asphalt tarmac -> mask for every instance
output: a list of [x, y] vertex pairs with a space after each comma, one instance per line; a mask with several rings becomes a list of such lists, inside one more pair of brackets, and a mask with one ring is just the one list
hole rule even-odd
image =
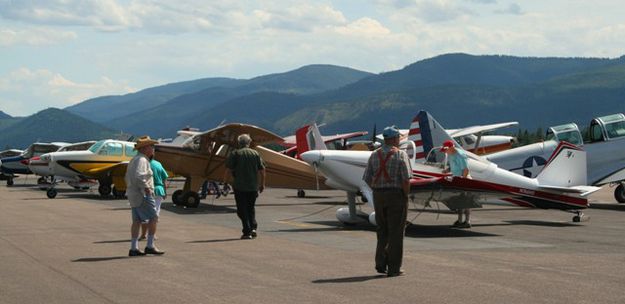
[[376, 238], [373, 226], [365, 225], [347, 227], [338, 223], [334, 214], [337, 208], [345, 206], [346, 197], [339, 191], [307, 191], [307, 198], [296, 198], [296, 190], [270, 189], [261, 194], [256, 208], [260, 236], [254, 240], [239, 240], [241, 233], [233, 196], [205, 199], [197, 210], [173, 206], [169, 197], [164, 203], [157, 234], [157, 245], [166, 255], [128, 258], [130, 211], [127, 201], [100, 199], [96, 191], [77, 192], [62, 186], [56, 199], [50, 199], [33, 185], [35, 180], [19, 178], [13, 187], [0, 186], [0, 303], [397, 303], [625, 303], [625, 206], [615, 203], [610, 187], [592, 196], [593, 207], [584, 213], [591, 217], [588, 222], [572, 223], [572, 214], [559, 211], [490, 206], [473, 211], [473, 229], [449, 229], [456, 216], [436, 207], [425, 210], [412, 205], [408, 217], [413, 224], [406, 231], [403, 276], [390, 278], [375, 273], [373, 260]]

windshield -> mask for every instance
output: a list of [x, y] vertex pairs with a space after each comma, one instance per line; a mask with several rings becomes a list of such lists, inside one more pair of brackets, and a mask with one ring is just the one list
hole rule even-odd
[[616, 138], [625, 136], [625, 121], [620, 121], [611, 123], [605, 125], [606, 132], [609, 138]]
[[104, 143], [106, 141], [102, 140], [101, 140], [92, 145], [88, 150], [93, 153], [97, 153], [97, 152]]

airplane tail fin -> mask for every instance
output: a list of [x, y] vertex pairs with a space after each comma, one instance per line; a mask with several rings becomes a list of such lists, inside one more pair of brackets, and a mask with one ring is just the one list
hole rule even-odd
[[317, 125], [312, 123], [311, 125], [307, 125], [301, 128], [296, 131], [296, 139], [297, 153], [296, 158], [299, 159], [301, 154], [310, 150], [328, 150], [324, 142]]
[[566, 142], [560, 142], [548, 161], [536, 178], [540, 187], [547, 189], [560, 190], [579, 193], [583, 196], [587, 195], [599, 189], [598, 187], [587, 186], [586, 152], [576, 146]]
[[442, 146], [443, 142], [447, 140], [453, 140], [445, 130], [428, 112], [421, 110], [412, 120], [410, 127], [408, 139], [414, 142], [416, 147], [416, 153], [415, 160], [418, 162], [424, 162], [427, 155], [433, 147]]

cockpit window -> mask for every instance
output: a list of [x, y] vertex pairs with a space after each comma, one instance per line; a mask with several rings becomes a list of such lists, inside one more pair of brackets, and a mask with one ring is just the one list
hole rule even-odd
[[121, 156], [123, 153], [123, 146], [121, 143], [115, 142], [108, 142], [102, 147], [98, 153], [98, 154], [102, 155]]
[[104, 143], [106, 141], [102, 140], [101, 140], [92, 145], [88, 150], [93, 153], [97, 153], [97, 152]]
[[611, 123], [605, 125], [606, 132], [609, 138], [616, 138], [625, 136], [625, 121], [620, 121]]
[[124, 145], [125, 149], [125, 155], [129, 157], [134, 157], [137, 153], [138, 151], [134, 149], [134, 145], [126, 144]]

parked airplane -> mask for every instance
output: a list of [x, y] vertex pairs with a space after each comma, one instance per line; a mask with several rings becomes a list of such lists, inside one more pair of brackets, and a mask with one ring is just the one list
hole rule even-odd
[[3, 158], [1, 159], [0, 172], [3, 177], [7, 182], [7, 186], [12, 186], [14, 183], [13, 179], [18, 176], [15, 174], [32, 174], [32, 171], [28, 167], [28, 163], [30, 158], [46, 153], [58, 150], [61, 147], [67, 145], [67, 143], [56, 142], [52, 143], [33, 143], [25, 150], [20, 154], [15, 156]]
[[[446, 132], [465, 150], [480, 155], [488, 154], [509, 149], [513, 146], [511, 145], [516, 142], [516, 138], [512, 136], [496, 135], [483, 135], [483, 133], [502, 128], [505, 128], [518, 125], [518, 122], [505, 122], [495, 124], [471, 126], [459, 129], [446, 129]], [[409, 129], [403, 129], [399, 131], [403, 137], [408, 137]], [[381, 143], [383, 140], [382, 134], [376, 136], [377, 140]]]
[[[64, 180], [72, 180], [78, 182], [87, 179], [96, 179], [99, 183], [98, 193], [102, 196], [108, 196], [112, 191], [115, 197], [123, 197], [126, 188], [124, 177], [127, 163], [137, 152], [134, 148], [134, 142], [121, 141], [117, 140], [108, 139], [106, 140], [101, 140], [93, 144], [88, 150], [78, 151], [53, 152], [40, 156], [40, 161], [48, 163], [49, 169], [49, 173]], [[56, 198], [57, 192], [53, 185], [47, 192], [48, 198]]]
[[267, 165], [266, 174], [266, 186], [280, 188], [303, 189], [316, 189], [318, 184], [321, 188], [326, 188], [323, 177], [316, 178], [316, 174], [310, 166], [304, 162], [260, 146], [261, 144], [282, 142], [282, 138], [266, 130], [254, 126], [243, 124], [227, 124], [194, 136], [186, 141], [182, 147], [165, 144], [156, 144], [155, 158], [162, 163], [166, 169], [178, 175], [184, 176], [186, 180], [183, 189], [175, 191], [172, 195], [172, 201], [176, 204], [191, 207], [197, 207], [200, 202], [198, 191], [205, 180], [232, 182], [226, 179], [226, 169], [224, 164], [228, 153], [237, 146], [236, 139], [238, 135], [246, 133], [250, 135], [253, 140], [254, 149], [258, 151]]
[[[574, 221], [580, 221], [584, 218], [580, 210], [588, 207], [587, 195], [599, 189], [598, 187], [586, 186], [585, 160], [585, 152], [574, 146], [563, 143], [553, 154], [547, 167], [534, 179], [514, 174], [470, 152], [467, 152], [469, 169], [472, 179], [453, 177], [448, 173], [443, 173], [445, 160], [437, 151], [444, 141], [451, 138], [441, 126], [425, 111], [420, 111], [411, 124], [409, 140], [402, 143], [401, 148], [406, 151], [410, 159], [413, 175], [411, 182], [411, 193], [422, 203], [426, 205], [432, 200], [441, 202], [450, 209], [469, 208], [478, 208], [483, 204], [490, 203], [549, 209], [557, 209], [575, 212]], [[335, 214], [342, 223], [354, 223], [363, 222], [366, 214], [356, 210], [354, 195], [359, 191], [365, 196], [371, 205], [373, 201], [372, 190], [363, 182], [362, 177], [371, 152], [316, 150], [303, 153], [302, 158], [323, 173], [329, 186], [347, 191], [351, 197], [348, 201], [348, 208], [340, 208]], [[369, 222], [375, 223], [375, 216], [371, 213], [368, 217]]]
[[[52, 179], [54, 176], [53, 167], [49, 166], [49, 161], [41, 160], [41, 156], [37, 156], [30, 158], [28, 163], [28, 167], [35, 175], [42, 176], [37, 180], [39, 185], [48, 184], [54, 181], [47, 181], [48, 178]], [[60, 148], [54, 152], [79, 151], [83, 151], [89, 149], [97, 141], [84, 141], [86, 142], [81, 142], [67, 145]], [[88, 185], [82, 185], [76, 184], [73, 179], [69, 181], [74, 188], [83, 188]], [[90, 183], [89, 186], [90, 186], [94, 183]], [[47, 189], [47, 187], [43, 189]]]
[[[312, 128], [312, 125], [306, 125], [297, 130], [295, 135], [288, 136], [284, 138], [284, 141], [281, 145], [289, 148], [281, 152], [283, 153], [301, 160], [300, 154], [304, 152], [299, 151], [297, 143], [305, 142], [305, 152], [315, 147], [308, 147], [308, 141], [322, 139], [318, 142], [310, 142], [314, 145], [319, 145], [323, 143], [324, 148], [329, 144], [340, 141], [340, 145], [335, 145], [335, 147], [341, 150], [345, 148], [349, 139], [362, 136], [367, 135], [368, 131], [360, 131], [349, 133], [338, 134], [330, 136], [322, 136], [319, 132], [319, 136], [313, 139], [310, 134]], [[318, 133], [318, 126], [314, 124], [317, 129]]]
[[614, 197], [620, 203], [625, 203], [625, 152], [625, 114], [614, 114], [595, 118], [591, 121], [589, 131], [589, 141], [585, 143], [577, 125], [573, 123], [548, 128], [545, 142], [532, 144], [488, 155], [487, 159], [495, 163], [500, 167], [528, 177], [534, 177], [543, 167], [560, 142], [565, 141], [584, 148], [588, 155], [587, 172], [589, 185], [600, 186], [607, 184], [615, 186]]

